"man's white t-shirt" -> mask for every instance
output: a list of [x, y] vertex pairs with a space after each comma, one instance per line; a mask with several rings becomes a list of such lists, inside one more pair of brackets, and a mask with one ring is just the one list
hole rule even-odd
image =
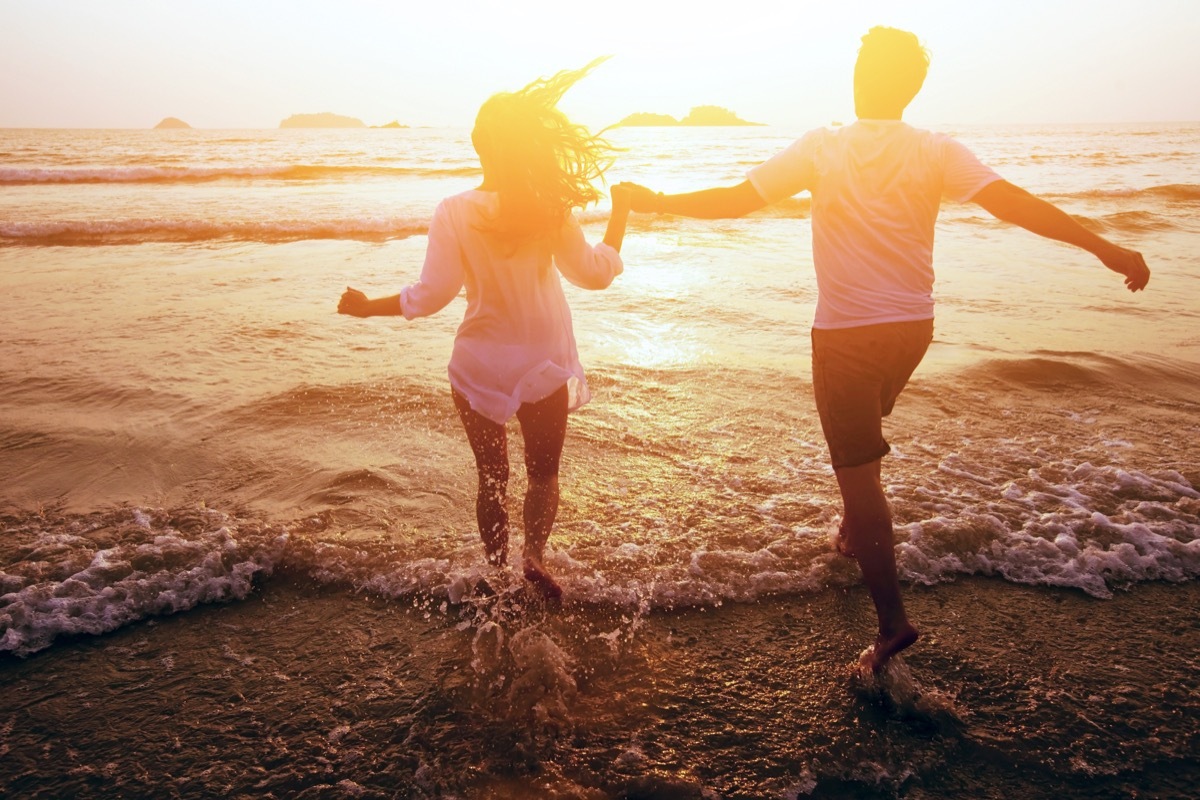
[[808, 189], [812, 196], [813, 257], [818, 287], [818, 299], [813, 328], [834, 329], [933, 318], [933, 260], [934, 227], [942, 197], [964, 202], [1001, 177], [978, 160], [965, 146], [945, 134], [916, 129], [899, 120], [860, 120], [847, 127], [814, 129], [767, 161], [750, 170], [747, 177], [762, 198], [771, 204]]

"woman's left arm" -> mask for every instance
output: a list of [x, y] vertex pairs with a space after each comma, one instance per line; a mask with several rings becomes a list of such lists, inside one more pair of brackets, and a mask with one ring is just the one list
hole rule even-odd
[[375, 316], [393, 316], [401, 314], [400, 295], [394, 295], [373, 299], [368, 298], [364, 293], [351, 287], [347, 287], [340, 299], [337, 309], [338, 313], [363, 318]]
[[448, 305], [458, 294], [464, 283], [464, 269], [461, 252], [445, 203], [438, 205], [429, 224], [427, 249], [420, 279], [415, 283], [404, 288], [400, 294], [372, 299], [359, 290], [348, 287], [341, 297], [338, 306], [338, 313], [359, 317], [403, 315], [407, 319], [432, 315]]

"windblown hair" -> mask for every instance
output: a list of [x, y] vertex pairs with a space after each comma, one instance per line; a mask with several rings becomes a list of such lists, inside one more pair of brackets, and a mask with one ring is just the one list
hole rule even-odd
[[854, 75], [856, 101], [862, 102], [873, 109], [888, 109], [903, 110], [918, 93], [926, 77], [931, 58], [914, 33], [890, 27], [876, 26], [863, 36]]
[[574, 124], [555, 106], [568, 89], [608, 58], [603, 56], [576, 70], [564, 70], [551, 77], [536, 80], [519, 91], [495, 94], [479, 109], [471, 139], [485, 166], [485, 172], [499, 194], [499, 216], [492, 229], [504, 238], [516, 241], [539, 237], [558, 229], [573, 208], [583, 208], [605, 196], [593, 184], [613, 162], [613, 147], [581, 125]]

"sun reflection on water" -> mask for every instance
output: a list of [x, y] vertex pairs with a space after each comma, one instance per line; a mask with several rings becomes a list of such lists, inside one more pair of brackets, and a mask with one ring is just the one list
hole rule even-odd
[[669, 320], [641, 320], [636, 326], [626, 327], [623, 339], [614, 343], [623, 353], [625, 362], [634, 366], [649, 368], [678, 367], [693, 364], [703, 355], [703, 350], [693, 330]]

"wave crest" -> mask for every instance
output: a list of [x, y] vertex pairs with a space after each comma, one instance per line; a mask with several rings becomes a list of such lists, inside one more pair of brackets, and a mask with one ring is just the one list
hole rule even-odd
[[349, 180], [369, 178], [388, 179], [411, 177], [450, 177], [482, 175], [479, 166], [436, 165], [425, 167], [395, 167], [344, 165], [275, 165], [260, 167], [215, 166], [207, 167], [132, 166], [93, 168], [0, 168], [0, 185], [140, 183], [196, 183], [229, 180], [324, 181]]
[[409, 217], [308, 220], [278, 220], [258, 222], [229, 221], [133, 219], [84, 221], [78, 220], [0, 223], [0, 245], [48, 245], [81, 246], [154, 242], [169, 243], [185, 243], [214, 240], [277, 243], [317, 239], [332, 239], [380, 242], [427, 234], [428, 220]]
[[1129, 188], [1121, 189], [1095, 189], [1078, 192], [1054, 193], [1047, 193], [1045, 197], [1052, 198], [1094, 200], [1133, 199], [1135, 200], [1146, 199], [1158, 201], [1180, 202], [1185, 203], [1200, 202], [1200, 185], [1192, 184], [1165, 184], [1138, 189]]

